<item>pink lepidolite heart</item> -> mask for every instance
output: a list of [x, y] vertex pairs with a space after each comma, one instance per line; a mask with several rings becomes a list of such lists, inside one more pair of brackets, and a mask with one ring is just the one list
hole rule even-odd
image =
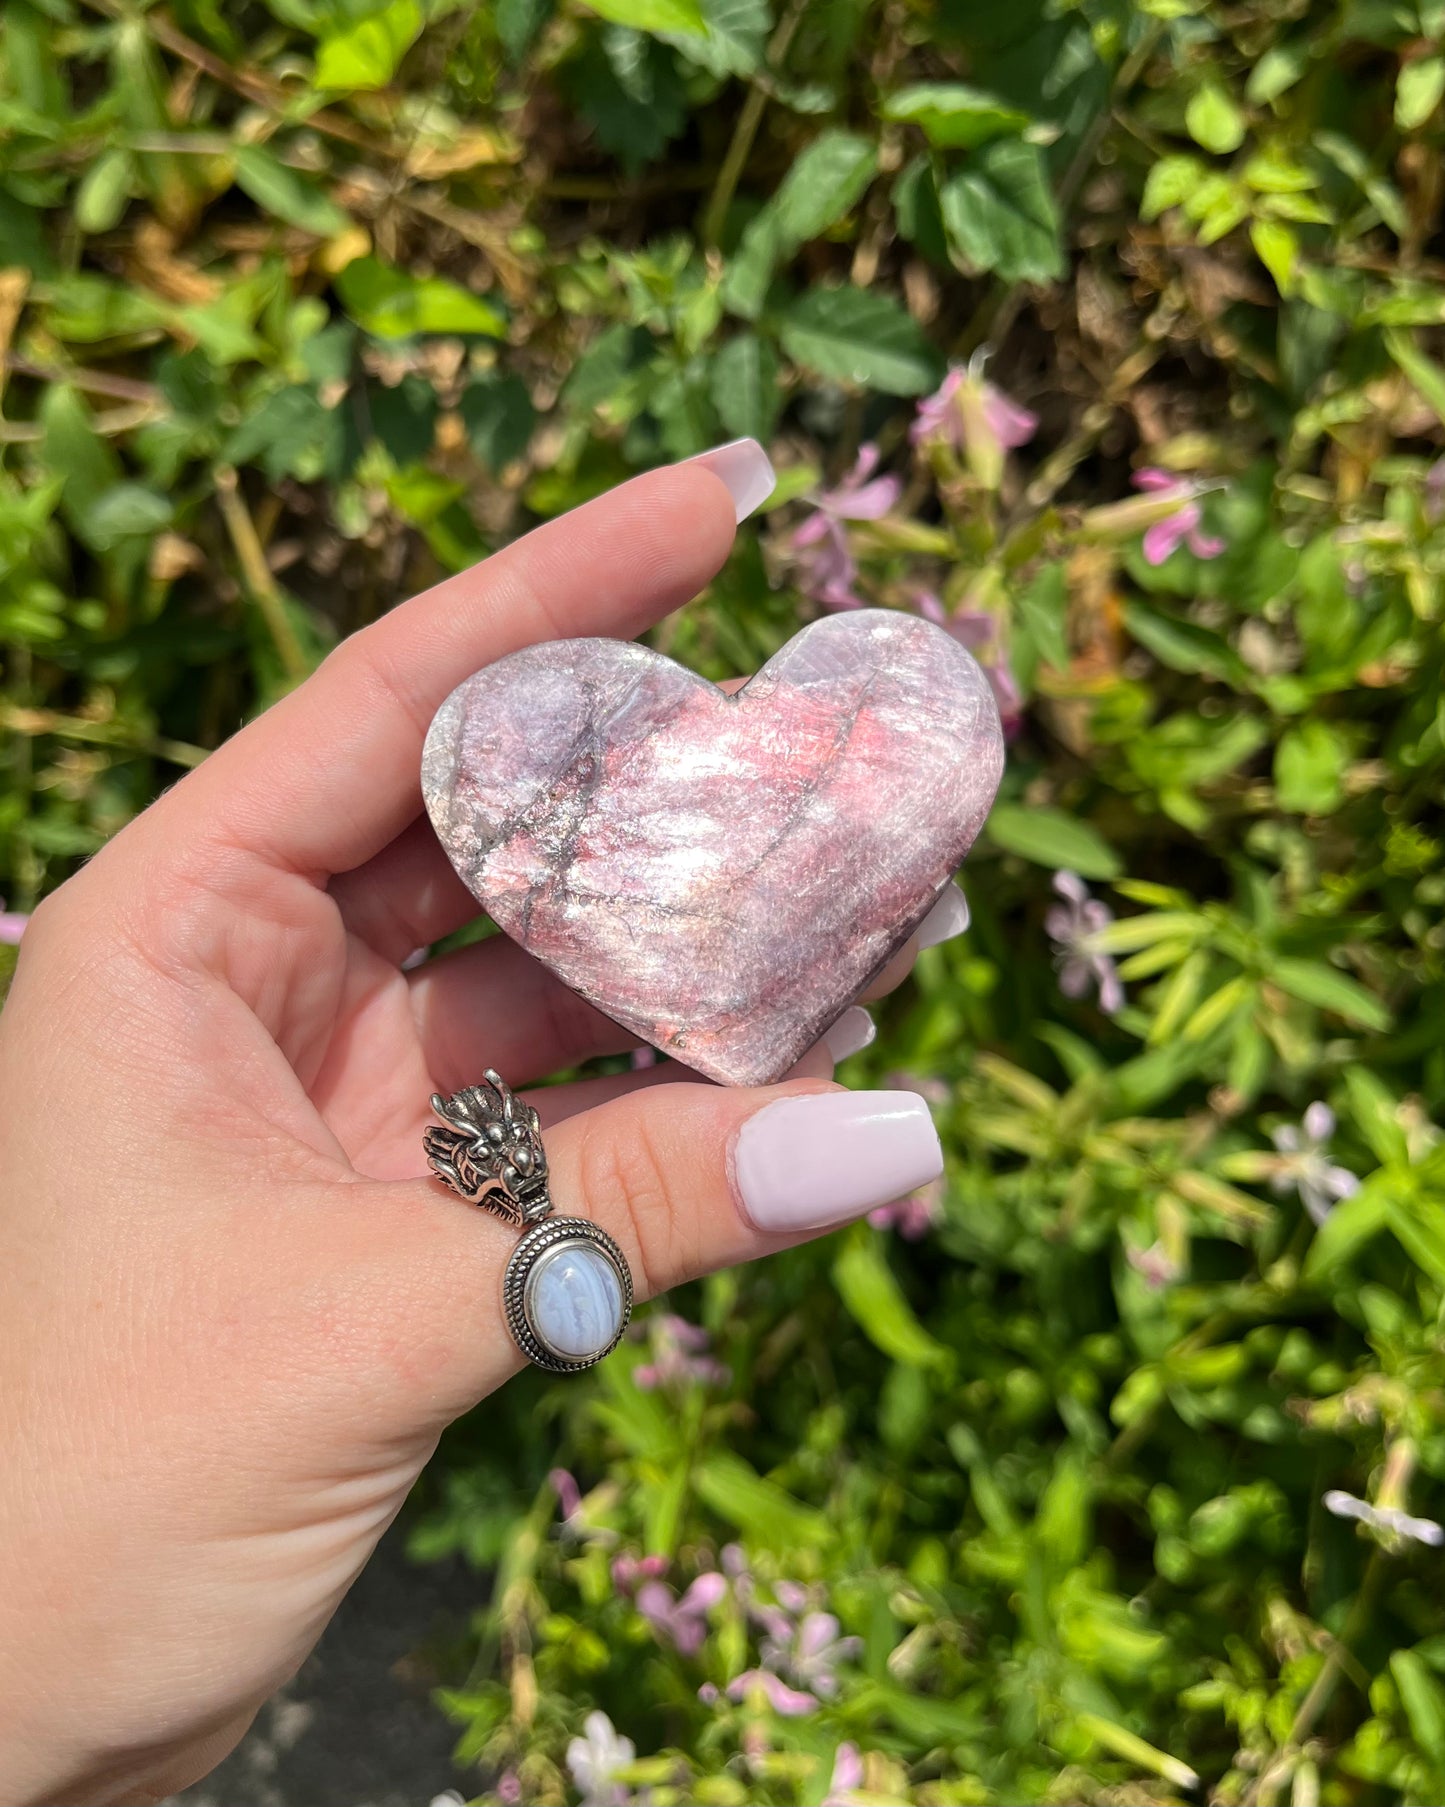
[[772, 1083], [829, 1027], [926, 914], [981, 830], [1003, 771], [1003, 739], [989, 683], [975, 661], [943, 629], [899, 611], [867, 610], [826, 617], [805, 628], [733, 696], [639, 644], [591, 638], [535, 645], [502, 659], [464, 682], [439, 709], [425, 743], [423, 797], [440, 841], [463, 880], [501, 928], [616, 1022], [710, 1078], [733, 1084]]

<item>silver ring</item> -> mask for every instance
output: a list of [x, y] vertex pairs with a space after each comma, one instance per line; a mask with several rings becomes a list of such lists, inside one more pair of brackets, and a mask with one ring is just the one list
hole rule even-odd
[[511, 1336], [528, 1360], [551, 1373], [576, 1373], [592, 1367], [616, 1347], [630, 1320], [635, 1294], [628, 1262], [613, 1238], [587, 1219], [552, 1216], [547, 1160], [536, 1110], [520, 1102], [496, 1072], [488, 1068], [481, 1085], [465, 1088], [449, 1098], [435, 1093], [429, 1102], [443, 1124], [429, 1126], [422, 1137], [428, 1162], [436, 1176], [455, 1194], [524, 1232], [509, 1261], [503, 1280], [503, 1306]]

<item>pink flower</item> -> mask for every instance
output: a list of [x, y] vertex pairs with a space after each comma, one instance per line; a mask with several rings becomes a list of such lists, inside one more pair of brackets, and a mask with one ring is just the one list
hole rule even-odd
[[905, 1240], [918, 1241], [931, 1230], [942, 1214], [943, 1181], [939, 1178], [900, 1199], [876, 1208], [868, 1213], [868, 1222], [877, 1230], [895, 1229]]
[[867, 442], [860, 449], [853, 470], [835, 488], [818, 490], [812, 498], [813, 510], [792, 534], [792, 550], [801, 555], [799, 582], [805, 593], [828, 609], [839, 610], [867, 606], [855, 589], [858, 573], [843, 522], [880, 519], [895, 506], [902, 492], [902, 480], [891, 475], [872, 477], [881, 456], [876, 445]]
[[1144, 467], [1133, 476], [1134, 486], [1143, 491], [1161, 494], [1177, 493], [1179, 505], [1176, 512], [1150, 526], [1143, 535], [1142, 548], [1146, 562], [1156, 567], [1164, 563], [1183, 542], [1196, 557], [1205, 560], [1219, 556], [1226, 548], [1226, 540], [1201, 531], [1202, 510], [1196, 497], [1202, 492], [1200, 485], [1155, 467]]
[[1182, 1271], [1178, 1263], [1165, 1249], [1162, 1243], [1157, 1240], [1146, 1249], [1129, 1246], [1125, 1250], [1127, 1262], [1142, 1278], [1149, 1292], [1159, 1292], [1179, 1278]]
[[684, 1389], [692, 1385], [725, 1385], [731, 1377], [731, 1370], [706, 1352], [711, 1344], [709, 1334], [701, 1327], [690, 1323], [675, 1314], [654, 1314], [647, 1322], [654, 1353], [654, 1361], [639, 1366], [633, 1373], [634, 1383], [643, 1390], [654, 1390], [660, 1387]]
[[665, 1575], [668, 1565], [667, 1559], [659, 1555], [637, 1557], [625, 1552], [613, 1560], [611, 1574], [614, 1587], [619, 1594], [630, 1595], [644, 1581], [655, 1580]]
[[5, 911], [3, 899], [0, 899], [0, 944], [19, 945], [29, 919], [27, 914]]
[[814, 1711], [820, 1703], [812, 1693], [791, 1688], [774, 1673], [766, 1668], [753, 1668], [736, 1677], [727, 1687], [727, 1694], [733, 1701], [743, 1701], [753, 1690], [760, 1690], [766, 1697], [773, 1710], [782, 1716], [804, 1716]]
[[919, 403], [909, 436], [915, 446], [932, 442], [947, 443], [962, 451], [968, 442], [969, 400], [975, 400], [984, 424], [999, 448], [1015, 449], [1029, 442], [1037, 430], [1039, 418], [982, 375], [983, 359], [977, 357], [967, 366], [951, 365], [938, 390]]
[[852, 1807], [852, 1793], [863, 1785], [864, 1773], [862, 1758], [856, 1746], [850, 1742], [844, 1742], [836, 1749], [828, 1793], [820, 1807]]
[[659, 1580], [647, 1580], [638, 1589], [635, 1603], [638, 1611], [653, 1627], [660, 1637], [670, 1642], [683, 1656], [694, 1656], [707, 1636], [707, 1613], [721, 1601], [727, 1592], [727, 1579], [718, 1572], [706, 1572], [695, 1579], [679, 1600], [672, 1589]]
[[837, 1692], [836, 1664], [853, 1658], [861, 1649], [861, 1640], [856, 1637], [839, 1637], [839, 1621], [832, 1613], [813, 1611], [805, 1614], [786, 1639], [770, 1636], [763, 1639], [760, 1652], [764, 1668], [770, 1671], [785, 1671], [794, 1683], [811, 1690], [813, 1695], [828, 1698]]
[[564, 1522], [570, 1522], [580, 1510], [581, 1500], [580, 1490], [574, 1477], [566, 1470], [557, 1468], [549, 1472], [548, 1479], [557, 1495]]
[[1427, 520], [1432, 524], [1437, 523], [1445, 513], [1445, 458], [1435, 460], [1424, 475], [1424, 512]]
[[920, 615], [944, 628], [968, 650], [976, 654], [993, 691], [1006, 741], [1016, 738], [1023, 725], [1023, 697], [1008, 662], [999, 645], [1000, 624], [997, 618], [986, 611], [959, 609], [949, 614], [936, 594], [928, 589], [915, 593], [914, 606]]
[[1052, 907], [1045, 916], [1045, 929], [1054, 942], [1060, 989], [1067, 998], [1080, 998], [1092, 983], [1097, 986], [1100, 1009], [1114, 1015], [1125, 1006], [1125, 993], [1113, 958], [1091, 946], [1091, 937], [1114, 920], [1112, 911], [1101, 901], [1093, 898], [1081, 878], [1071, 870], [1056, 871], [1052, 885], [1066, 903]]
[[931, 1105], [941, 1107], [949, 1102], [951, 1094], [948, 1084], [940, 1078], [921, 1075], [902, 1069], [895, 1069], [887, 1075], [884, 1083], [887, 1089], [906, 1090], [913, 1091]]

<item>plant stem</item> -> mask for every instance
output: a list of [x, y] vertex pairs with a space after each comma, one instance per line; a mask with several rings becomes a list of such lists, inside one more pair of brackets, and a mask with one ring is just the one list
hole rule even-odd
[[141, 735], [130, 731], [123, 723], [94, 721], [46, 710], [0, 704], [0, 727], [28, 742], [41, 735], [158, 758], [172, 764], [188, 768], [199, 766], [209, 755], [206, 748], [166, 737]]
[[1280, 1766], [1292, 1757], [1297, 1760], [1318, 1721], [1326, 1711], [1343, 1674], [1354, 1659], [1350, 1647], [1366, 1629], [1387, 1561], [1385, 1550], [1377, 1548], [1373, 1551], [1345, 1625], [1296, 1713], [1285, 1744], [1244, 1794], [1242, 1807], [1265, 1807], [1263, 1790], [1280, 1772]]
[[286, 676], [297, 683], [309, 674], [308, 662], [285, 609], [284, 600], [266, 561], [264, 550], [241, 493], [235, 470], [229, 466], [218, 466], [214, 473], [218, 501], [240, 564], [244, 584], [263, 617]]
[[[739, 180], [751, 151], [769, 97], [765, 85], [754, 76], [702, 219], [701, 236], [704, 249], [716, 249]], [[767, 46], [765, 62], [768, 69], [775, 69], [783, 60], [805, 9], [806, 0], [794, 0]]]
[[1372, 1554], [1346, 1623], [1298, 1710], [1290, 1730], [1289, 1742], [1294, 1748], [1303, 1744], [1330, 1703], [1351, 1652], [1350, 1647], [1366, 1629], [1384, 1571], [1386, 1556], [1382, 1549], [1376, 1548]]

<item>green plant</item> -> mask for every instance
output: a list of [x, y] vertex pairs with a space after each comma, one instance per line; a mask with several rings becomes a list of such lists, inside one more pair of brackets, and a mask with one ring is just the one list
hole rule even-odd
[[[794, 0], [182, 1], [9, 0], [0, 39], [0, 624], [5, 644], [0, 871], [21, 912], [173, 778], [380, 609], [641, 467], [747, 433], [773, 447], [780, 490], [706, 597], [665, 624], [658, 644], [715, 678], [757, 666], [816, 609], [862, 601], [932, 613], [988, 664], [1016, 737], [1001, 802], [967, 872], [973, 932], [925, 955], [851, 1076], [919, 1085], [935, 1100], [951, 1163], [941, 1197], [671, 1301], [591, 1380], [519, 1383], [449, 1439], [412, 1535], [419, 1558], [461, 1549], [478, 1570], [476, 1662], [442, 1697], [489, 1799], [642, 1789], [672, 1801], [1026, 1801], [1431, 1802], [1445, 1790], [1445, 1638], [1431, 1529], [1445, 1483], [1442, 868], [1441, 568], [1445, 568], [1445, 292], [1440, 281], [1445, 6], [1329, 4]], [[596, 1707], [636, 1746], [607, 1743], [567, 1753]]]

